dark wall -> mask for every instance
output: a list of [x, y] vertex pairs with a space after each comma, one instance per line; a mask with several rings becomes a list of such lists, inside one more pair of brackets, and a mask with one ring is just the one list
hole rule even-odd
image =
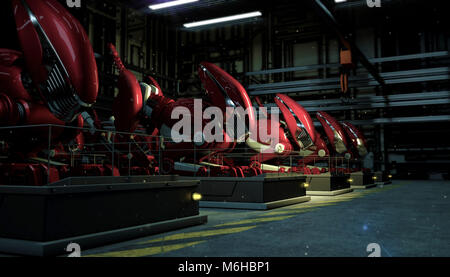
[[0, 6], [0, 22], [2, 39], [0, 39], [0, 48], [19, 49], [18, 41], [16, 33], [16, 28], [15, 24], [10, 0], [3, 0]]

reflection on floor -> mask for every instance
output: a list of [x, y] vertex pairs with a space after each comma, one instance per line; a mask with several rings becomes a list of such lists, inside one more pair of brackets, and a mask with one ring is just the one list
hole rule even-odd
[[372, 243], [380, 244], [383, 257], [426, 256], [450, 256], [450, 193], [450, 182], [436, 181], [395, 181], [393, 185], [366, 190], [357, 190], [353, 193], [332, 197], [313, 197], [311, 202], [269, 211], [251, 211], [206, 209], [201, 212], [209, 216], [209, 224], [174, 232], [86, 251], [82, 256], [109, 257], [249, 257], [361, 257], [368, 256], [367, 246]]

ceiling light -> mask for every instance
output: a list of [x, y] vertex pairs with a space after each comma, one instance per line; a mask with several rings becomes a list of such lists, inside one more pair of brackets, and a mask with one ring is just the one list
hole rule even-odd
[[254, 12], [225, 17], [207, 20], [189, 23], [184, 24], [185, 29], [186, 28], [191, 28], [220, 23], [226, 22], [239, 20], [249, 18], [257, 17], [262, 16], [262, 12], [256, 11], [258, 12]]
[[171, 7], [186, 4], [200, 1], [198, 0], [177, 0], [175, 1], [166, 2], [162, 3], [148, 6], [150, 7], [149, 8], [153, 10], [157, 10]]
[[335, 3], [340, 3], [347, 2], [347, 0], [335, 0]]

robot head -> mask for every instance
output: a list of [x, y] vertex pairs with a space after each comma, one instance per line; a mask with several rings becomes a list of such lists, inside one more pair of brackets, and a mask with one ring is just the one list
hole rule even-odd
[[288, 126], [289, 131], [291, 135], [294, 139], [296, 143], [301, 149], [305, 149], [313, 146], [316, 138], [316, 132], [313, 121], [308, 113], [304, 108], [291, 98], [289, 96], [281, 94], [277, 94], [275, 98], [275, 102], [280, 109], [285, 119]]
[[342, 127], [337, 120], [328, 114], [324, 112], [317, 112], [317, 118], [323, 127], [327, 136], [335, 151], [340, 154], [344, 154], [347, 150], [347, 142], [344, 131]]
[[348, 136], [351, 140], [352, 143], [354, 147], [358, 152], [359, 156], [362, 157], [366, 156], [368, 153], [366, 140], [364, 136], [360, 130], [355, 127], [355, 126], [348, 122], [342, 122], [342, 125]]
[[239, 82], [226, 72], [214, 64], [206, 62], [201, 62], [199, 69], [199, 76], [213, 105], [220, 108], [225, 114], [227, 107], [235, 108], [242, 107], [243, 109], [248, 111], [249, 120], [249, 124], [248, 126], [250, 131], [256, 131], [256, 117], [252, 103], [245, 89]]
[[98, 93], [98, 80], [97, 67], [92, 47], [86, 34], [80, 23], [55, 0], [38, 1], [26, 0], [13, 0], [12, 2], [17, 31], [28, 71], [32, 79], [52, 113], [61, 120], [67, 122], [73, 121], [83, 108], [89, 108], [95, 103]]

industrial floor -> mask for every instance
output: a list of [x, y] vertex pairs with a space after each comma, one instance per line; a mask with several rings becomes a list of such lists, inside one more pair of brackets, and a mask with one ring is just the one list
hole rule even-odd
[[209, 216], [208, 224], [81, 252], [83, 257], [97, 257], [368, 257], [367, 246], [372, 243], [380, 244], [382, 257], [450, 257], [450, 182], [442, 181], [394, 181], [393, 184], [366, 190], [357, 190], [351, 193], [332, 197], [313, 197], [311, 202], [286, 207], [268, 211], [254, 211], [202, 209], [201, 214]]

